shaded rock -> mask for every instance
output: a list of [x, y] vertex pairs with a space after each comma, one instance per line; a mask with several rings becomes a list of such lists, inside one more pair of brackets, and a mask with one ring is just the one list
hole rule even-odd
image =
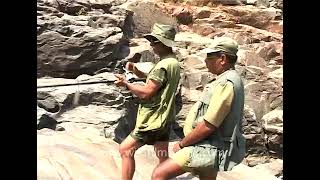
[[43, 114], [39, 119], [39, 123], [37, 125], [37, 129], [39, 130], [45, 128], [51, 129], [54, 130], [56, 129], [56, 126], [58, 122], [53, 118], [51, 117], [47, 114]]
[[[268, 150], [271, 156], [278, 158], [282, 158], [283, 156], [283, 132], [270, 133], [269, 134], [270, 130], [269, 131], [267, 134], [267, 142]], [[280, 127], [275, 127], [278, 128]]]
[[51, 95], [45, 92], [37, 92], [37, 104], [39, 107], [44, 109], [49, 112], [54, 113], [59, 111], [60, 109], [59, 103], [53, 98], [55, 97], [49, 96]]
[[266, 155], [268, 154], [268, 150], [266, 146], [267, 142], [267, 141], [263, 135], [261, 134], [245, 134], [246, 141], [246, 145], [247, 153], [250, 154]]
[[262, 129], [262, 124], [258, 121], [256, 116], [254, 110], [246, 105], [245, 104], [244, 114], [243, 112], [242, 126], [244, 134], [261, 134], [263, 132]]
[[187, 25], [191, 24], [193, 21], [193, 13], [189, 8], [185, 7], [179, 7], [177, 8], [176, 8], [172, 14], [177, 19], [177, 23]]

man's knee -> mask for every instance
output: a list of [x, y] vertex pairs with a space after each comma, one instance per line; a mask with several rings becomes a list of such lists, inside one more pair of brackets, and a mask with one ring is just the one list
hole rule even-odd
[[135, 152], [135, 148], [130, 148], [125, 144], [121, 143], [119, 147], [119, 152], [122, 158], [123, 157], [133, 157]]
[[152, 176], [152, 180], [163, 179], [165, 179], [166, 178], [164, 173], [162, 172], [161, 172], [160, 168], [156, 167], [153, 171]]

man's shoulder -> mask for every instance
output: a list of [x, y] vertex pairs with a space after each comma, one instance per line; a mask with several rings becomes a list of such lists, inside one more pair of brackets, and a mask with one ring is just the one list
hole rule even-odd
[[177, 66], [178, 68], [179, 64], [179, 63], [176, 57], [174, 56], [169, 56], [171, 57], [167, 57], [163, 59], [158, 63], [160, 67], [161, 66], [164, 67], [173, 66]]

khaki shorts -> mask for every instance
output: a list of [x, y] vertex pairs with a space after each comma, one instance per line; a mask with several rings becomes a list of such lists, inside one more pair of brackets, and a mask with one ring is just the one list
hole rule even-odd
[[202, 167], [190, 167], [190, 163], [192, 159], [192, 152], [194, 149], [193, 145], [188, 147], [185, 147], [174, 154], [172, 155], [171, 159], [181, 167], [184, 171], [190, 172], [195, 175], [208, 176], [213, 176], [216, 174], [217, 170], [212, 167], [214, 166]]

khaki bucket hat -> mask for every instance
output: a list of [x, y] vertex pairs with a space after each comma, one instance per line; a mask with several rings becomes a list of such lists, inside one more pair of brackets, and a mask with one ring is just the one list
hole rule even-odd
[[144, 35], [144, 36], [148, 41], [152, 41], [153, 38], [155, 38], [157, 39], [165, 45], [169, 47], [171, 47], [176, 46], [176, 42], [174, 42], [174, 37], [175, 39], [176, 32], [175, 28], [171, 25], [167, 25], [163, 24], [155, 23], [152, 28], [151, 33], [149, 34]]

